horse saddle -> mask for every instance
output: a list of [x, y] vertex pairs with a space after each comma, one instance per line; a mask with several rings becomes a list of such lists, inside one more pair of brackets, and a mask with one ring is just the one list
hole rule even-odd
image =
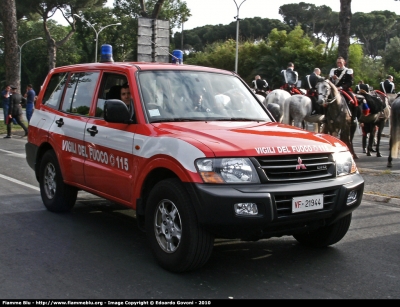
[[373, 91], [369, 93], [363, 90], [360, 90], [360, 94], [363, 96], [367, 103], [371, 113], [374, 114], [376, 114], [383, 111], [386, 107], [386, 105], [379, 95], [375, 92]]

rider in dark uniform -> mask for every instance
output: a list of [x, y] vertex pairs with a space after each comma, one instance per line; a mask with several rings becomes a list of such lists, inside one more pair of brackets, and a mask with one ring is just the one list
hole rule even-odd
[[294, 64], [291, 62], [289, 62], [286, 70], [282, 70], [281, 73], [283, 77], [283, 79], [284, 85], [280, 88], [287, 91], [291, 94], [293, 94], [293, 89], [295, 89], [298, 81], [298, 74], [295, 70], [294, 72]]
[[355, 89], [355, 93], [357, 94], [362, 90], [366, 91], [368, 94], [369, 90], [370, 92], [369, 85], [364, 83], [363, 80], [360, 80], [358, 84], [356, 85]]
[[332, 68], [330, 72], [329, 76], [331, 80], [336, 86], [340, 90], [342, 90], [348, 95], [344, 95], [348, 103], [354, 103], [356, 107], [358, 104], [357, 100], [354, 96], [352, 91], [353, 79], [353, 69], [345, 67], [346, 62], [343, 57], [338, 57], [337, 62], [337, 68]]
[[256, 75], [254, 80], [252, 81], [253, 87], [256, 92], [256, 93], [260, 94], [264, 96], [266, 95], [266, 91], [268, 90], [268, 84], [266, 80], [263, 79], [262, 80], [260, 75]]
[[393, 76], [389, 75], [388, 75], [386, 80], [385, 81], [380, 83], [380, 90], [386, 94], [393, 93], [395, 93], [395, 86], [393, 82]]
[[319, 68], [315, 68], [313, 72], [309, 75], [307, 75], [305, 81], [304, 86], [307, 91], [307, 96], [309, 96], [312, 102], [313, 110], [312, 109], [312, 114], [324, 114], [323, 109], [323, 107], [318, 104], [317, 105], [317, 100], [318, 96], [317, 91], [315, 87], [318, 82], [323, 81], [326, 79], [320, 76], [321, 71]]
[[305, 89], [307, 89], [307, 93], [309, 94], [317, 92], [315, 87], [318, 82], [326, 80], [325, 79], [325, 78], [320, 76], [321, 71], [320, 70], [319, 68], [315, 68], [313, 72], [309, 75], [306, 76]]
[[[361, 115], [361, 111], [358, 107], [358, 100], [354, 95], [352, 91], [353, 79], [353, 69], [345, 67], [346, 63], [344, 57], [338, 57], [336, 63], [338, 68], [332, 68], [330, 72], [329, 76], [331, 80], [342, 93], [346, 101], [349, 106], [350, 110], [353, 110], [352, 115], [352, 122], [350, 128], [350, 135], [354, 135], [355, 131], [357, 127], [357, 118]], [[355, 153], [353, 156], [354, 159], [358, 159], [358, 157]]]

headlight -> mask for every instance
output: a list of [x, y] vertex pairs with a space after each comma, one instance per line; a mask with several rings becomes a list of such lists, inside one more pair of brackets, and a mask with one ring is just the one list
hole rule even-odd
[[336, 163], [336, 174], [337, 176], [341, 176], [350, 174], [355, 173], [357, 172], [357, 168], [355, 163], [352, 157], [350, 152], [340, 152], [334, 154], [334, 158]]
[[196, 166], [198, 170], [200, 175], [205, 183], [260, 183], [259, 178], [257, 173], [251, 161], [247, 158], [207, 158], [203, 159], [196, 160]]

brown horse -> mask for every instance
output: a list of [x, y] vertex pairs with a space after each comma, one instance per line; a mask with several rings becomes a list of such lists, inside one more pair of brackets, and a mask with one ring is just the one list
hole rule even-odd
[[317, 103], [325, 107], [326, 107], [325, 122], [323, 132], [337, 137], [347, 145], [354, 159], [358, 158], [354, 151], [352, 140], [356, 129], [356, 124], [355, 119], [358, 113], [358, 108], [352, 104], [348, 105], [344, 96], [343, 96], [332, 82], [327, 79], [317, 83], [316, 87], [318, 94]]

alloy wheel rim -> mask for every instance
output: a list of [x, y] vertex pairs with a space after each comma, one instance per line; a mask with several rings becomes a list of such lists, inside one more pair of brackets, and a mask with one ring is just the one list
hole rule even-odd
[[53, 199], [55, 195], [56, 191], [56, 173], [54, 165], [50, 163], [48, 163], [45, 169], [44, 184], [44, 188], [46, 195], [49, 199]]
[[179, 212], [177, 208], [173, 202], [169, 200], [162, 200], [157, 206], [154, 218], [154, 230], [157, 241], [162, 250], [168, 253], [172, 253], [176, 251], [179, 246], [181, 240], [182, 232], [182, 224]]

